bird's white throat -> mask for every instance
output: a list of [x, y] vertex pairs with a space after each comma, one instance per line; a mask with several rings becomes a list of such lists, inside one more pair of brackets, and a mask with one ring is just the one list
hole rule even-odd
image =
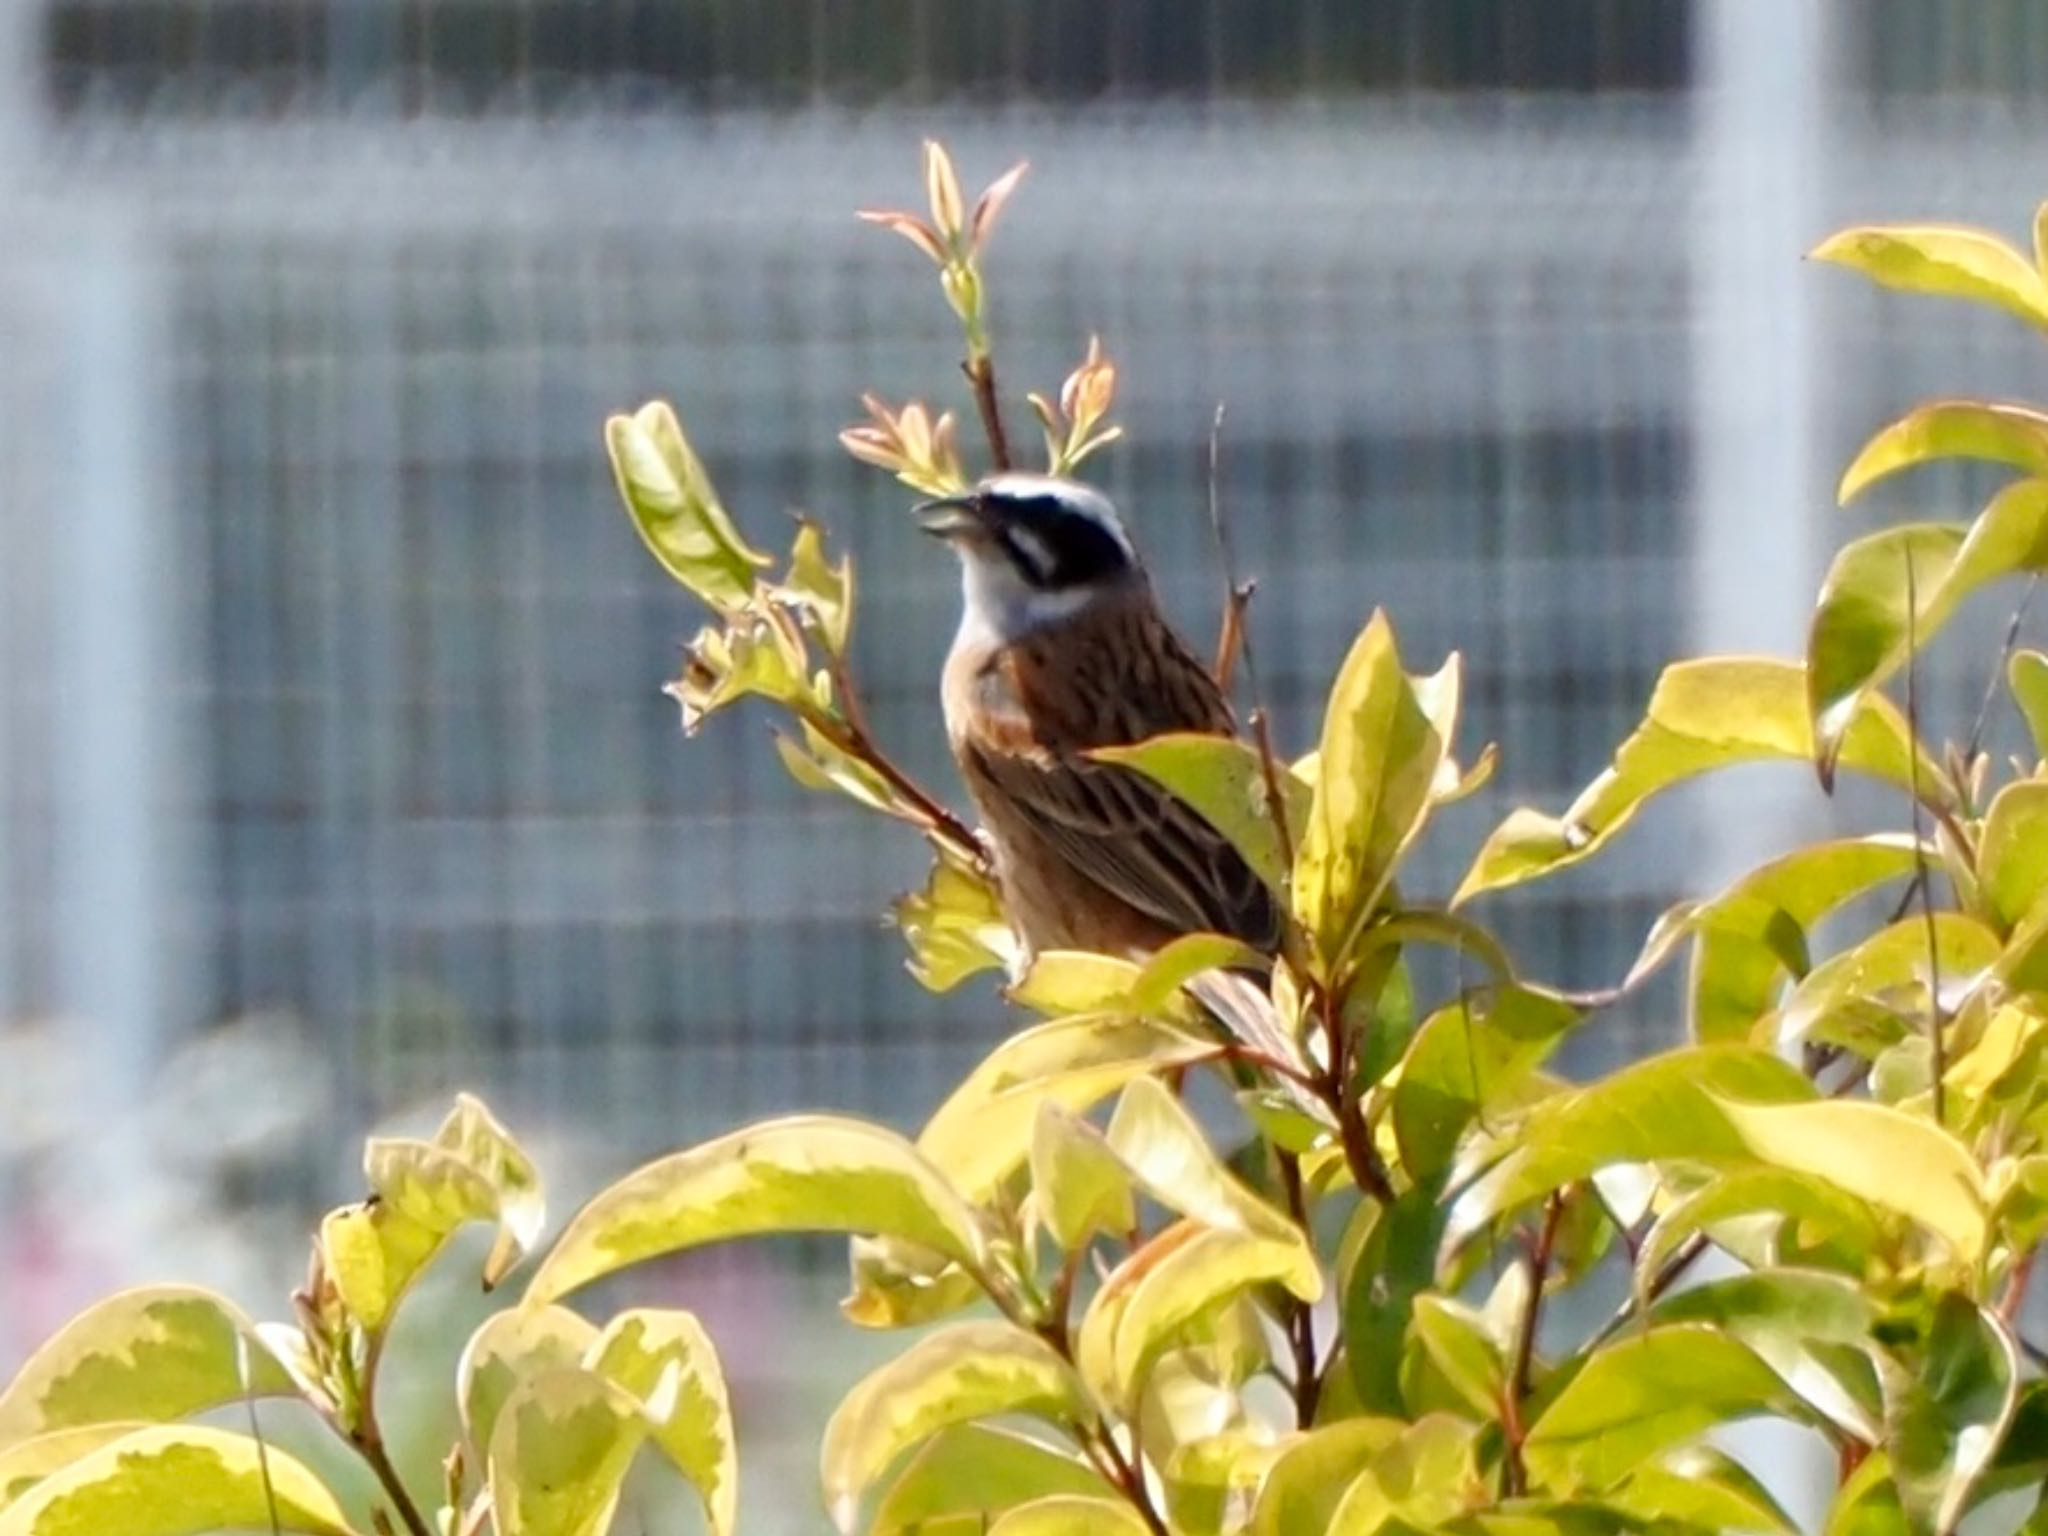
[[956, 646], [995, 647], [1012, 643], [1029, 632], [1071, 617], [1085, 608], [1101, 594], [1090, 585], [1049, 592], [1032, 587], [1005, 559], [979, 556], [971, 552], [962, 554], [963, 611]]

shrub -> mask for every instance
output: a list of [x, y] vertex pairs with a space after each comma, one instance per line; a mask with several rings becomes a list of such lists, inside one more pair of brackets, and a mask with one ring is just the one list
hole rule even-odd
[[[1483, 781], [1494, 757], [1456, 758], [1460, 664], [1410, 674], [1384, 614], [1366, 624], [1332, 685], [1317, 750], [1283, 762], [1258, 721], [1250, 742], [1168, 737], [1117, 754], [1208, 817], [1282, 897], [1288, 932], [1270, 962], [1215, 934], [1185, 937], [1142, 964], [1076, 952], [1038, 955], [1007, 988], [1039, 1020], [1001, 1042], [912, 1139], [856, 1119], [804, 1115], [756, 1125], [641, 1167], [588, 1203], [468, 1344], [454, 1389], [463, 1422], [440, 1491], [404, 1487], [381, 1438], [376, 1384], [406, 1291], [461, 1225], [495, 1226], [485, 1285], [512, 1274], [542, 1233], [540, 1178], [507, 1131], [466, 1098], [432, 1139], [370, 1142], [367, 1198], [324, 1219], [292, 1325], [256, 1325], [216, 1295], [162, 1286], [94, 1306], [37, 1353], [0, 1399], [0, 1536], [347, 1527], [340, 1501], [308, 1467], [256, 1435], [190, 1421], [262, 1396], [301, 1398], [375, 1476], [377, 1530], [546, 1536], [601, 1532], [636, 1455], [662, 1454], [699, 1490], [714, 1532], [736, 1523], [735, 1437], [714, 1346], [687, 1312], [627, 1311], [598, 1327], [562, 1305], [578, 1289], [646, 1258], [760, 1232], [852, 1233], [847, 1320], [866, 1329], [933, 1325], [845, 1397], [825, 1433], [821, 1478], [836, 1523], [873, 1532], [1469, 1533], [1790, 1531], [1792, 1521], [1711, 1431], [1756, 1418], [1820, 1438], [1839, 1465], [1831, 1532], [1950, 1531], [1973, 1509], [2048, 1474], [2048, 1394], [2016, 1323], [2048, 1217], [2048, 656], [2007, 643], [1996, 681], [2032, 734], [2030, 754], [2001, 767], [1971, 738], [1938, 753], [1919, 739], [1914, 658], [1975, 589], [2048, 562], [2048, 416], [2022, 406], [1945, 399], [1913, 409], [1856, 456], [1840, 494], [1943, 455], [1993, 459], [2023, 473], [1971, 521], [1897, 525], [1850, 541], [1826, 576], [1803, 659], [1709, 657], [1670, 666], [1613, 761], [1560, 816], [1519, 809], [1493, 833], [1447, 905], [1420, 904], [1395, 879], [1437, 810]], [[666, 404], [607, 424], [621, 494], [650, 551], [711, 613], [672, 689], [689, 730], [750, 695], [782, 714], [781, 758], [798, 781], [905, 822], [933, 851], [930, 881], [895, 908], [914, 972], [936, 990], [1017, 962], [978, 837], [894, 763], [869, 731], [846, 659], [855, 579], [808, 524], [780, 563], [747, 542]], [[1570, 996], [1526, 978], [1464, 904], [1596, 857], [1653, 795], [1707, 771], [1764, 759], [1868, 776], [1896, 793], [1902, 827], [1800, 846], [1658, 920], [1625, 987], [1687, 949], [1687, 1044], [1579, 1085], [1545, 1070], [1552, 1051], [1612, 997]], [[1916, 227], [1848, 230], [1815, 253], [1888, 285], [1994, 303], [2048, 328], [2044, 268], [1978, 231]], [[938, 264], [993, 463], [1010, 461], [985, 311], [981, 249], [1021, 166], [968, 211], [943, 151], [926, 148], [930, 217], [874, 213]], [[953, 417], [873, 400], [845, 446], [927, 493], [966, 483]], [[1031, 397], [1049, 464], [1064, 471], [1113, 441], [1114, 367], [1095, 343], [1057, 398]], [[1255, 1029], [1224, 1033], [1185, 991], [1204, 972], [1251, 962], [1271, 976]], [[1549, 1301], [1606, 1265], [1627, 1269], [1627, 1297], [1599, 1327], [1561, 1330]], [[1421, 947], [1453, 950], [1480, 982], [1424, 1000], [1407, 961]], [[1723, 1276], [1692, 1284], [1691, 1266], [1713, 1249]]]

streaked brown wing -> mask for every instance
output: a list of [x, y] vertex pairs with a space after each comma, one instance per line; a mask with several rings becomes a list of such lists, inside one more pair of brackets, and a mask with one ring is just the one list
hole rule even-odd
[[1130, 769], [1078, 759], [977, 754], [978, 766], [1007, 796], [1011, 807], [1081, 876], [1176, 931], [1218, 931], [1270, 951], [1279, 941], [1279, 917], [1272, 894], [1231, 845], [1197, 814]]

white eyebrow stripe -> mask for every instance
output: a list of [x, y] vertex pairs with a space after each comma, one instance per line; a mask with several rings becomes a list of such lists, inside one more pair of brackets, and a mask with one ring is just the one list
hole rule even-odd
[[1034, 529], [1020, 523], [1012, 523], [1004, 529], [1005, 536], [1031, 566], [1036, 577], [1040, 582], [1049, 581], [1057, 570], [1057, 559], [1048, 541]]

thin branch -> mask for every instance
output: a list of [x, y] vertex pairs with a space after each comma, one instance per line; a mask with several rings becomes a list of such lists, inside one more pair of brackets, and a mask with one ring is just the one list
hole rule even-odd
[[1347, 1166], [1358, 1188], [1385, 1207], [1397, 1199], [1390, 1177], [1375, 1148], [1350, 1081], [1348, 1046], [1334, 996], [1327, 989], [1317, 988], [1320, 1020], [1324, 1029], [1330, 1061], [1328, 1074], [1322, 1085], [1322, 1094], [1336, 1117]]
[[1998, 655], [1989, 675], [1963, 754], [1963, 761], [1967, 766], [1978, 756], [1989, 718], [2029, 609], [2039, 589], [2041, 577], [2037, 571], [2030, 579], [2009, 620]]
[[1946, 1124], [1946, 1053], [1942, 1015], [1938, 930], [1935, 918], [1932, 887], [1923, 840], [1917, 683], [1917, 603], [1915, 567], [1909, 552], [1905, 559], [1907, 650], [1905, 677], [1905, 707], [1908, 736], [1908, 764], [1916, 869], [1927, 938], [1929, 969], [1929, 1033], [1932, 1113], [1938, 1127]]
[[822, 710], [800, 706], [796, 706], [800, 718], [832, 746], [869, 766], [914, 810], [927, 831], [954, 846], [956, 852], [982, 869], [987, 867], [987, 853], [976, 833], [892, 761], [871, 739]]
[[2038, 1245], [2027, 1249], [2015, 1266], [2005, 1292], [1998, 1305], [1999, 1316], [2010, 1326], [2015, 1325], [2024, 1305], [2033, 1276], [2040, 1249]]
[[1241, 656], [1254, 709], [1259, 705], [1259, 690], [1245, 615], [1258, 584], [1237, 579], [1234, 551], [1222, 506], [1220, 444], [1227, 408], [1225, 402], [1218, 401], [1207, 442], [1207, 506], [1212, 535], [1225, 585], [1225, 602], [1212, 672], [1220, 689], [1228, 695]]
[[1552, 1193], [1546, 1201], [1541, 1229], [1529, 1248], [1527, 1260], [1529, 1291], [1519, 1322], [1513, 1363], [1503, 1402], [1503, 1430], [1506, 1443], [1502, 1469], [1502, 1497], [1521, 1497], [1528, 1489], [1521, 1449], [1527, 1432], [1522, 1420], [1522, 1407], [1530, 1392], [1536, 1337], [1540, 1321], [1543, 1293], [1556, 1237], [1565, 1205], [1561, 1193]]
[[[1308, 1430], [1314, 1422], [1322, 1385], [1318, 1369], [1312, 1310], [1308, 1303], [1293, 1298], [1289, 1304], [1286, 1321], [1293, 1365], [1292, 1390], [1298, 1429]], [[1276, 1155], [1290, 1216], [1305, 1233], [1310, 1229], [1298, 1156], [1280, 1149]]]
[[989, 446], [993, 466], [998, 473], [1010, 470], [1013, 466], [1008, 440], [1001, 413], [992, 358], [988, 351], [980, 351], [962, 362], [961, 367], [969, 383]]
[[1153, 1505], [1139, 1466], [1125, 1456], [1106, 1429], [1099, 1432], [1099, 1445], [1102, 1456], [1107, 1463], [1107, 1475], [1124, 1493], [1148, 1528], [1156, 1536], [1170, 1536], [1170, 1532]]
[[1707, 1250], [1709, 1242], [1704, 1233], [1695, 1233], [1676, 1249], [1643, 1290], [1640, 1298], [1632, 1294], [1589, 1340], [1586, 1346], [1589, 1350], [1607, 1341], [1637, 1315], [1639, 1306], [1652, 1304], [1667, 1292]]

